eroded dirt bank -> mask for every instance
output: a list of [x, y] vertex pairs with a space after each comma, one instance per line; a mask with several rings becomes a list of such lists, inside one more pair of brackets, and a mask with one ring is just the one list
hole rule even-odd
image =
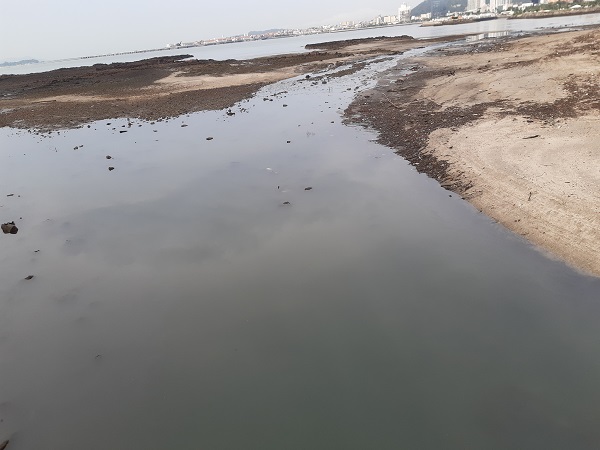
[[575, 267], [592, 274], [600, 275], [600, 150], [597, 142], [600, 122], [600, 30], [587, 30], [473, 44], [465, 48], [448, 48], [408, 62], [398, 69], [387, 74], [375, 90], [360, 95], [346, 111], [346, 120], [373, 128], [380, 132], [380, 142], [394, 148], [419, 170], [437, 179], [443, 186], [460, 194], [484, 213]]

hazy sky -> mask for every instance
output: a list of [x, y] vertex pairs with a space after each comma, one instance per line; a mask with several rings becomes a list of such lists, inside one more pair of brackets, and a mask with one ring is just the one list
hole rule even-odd
[[29, 57], [41, 59], [55, 59], [118, 52], [138, 49], [157, 48], [179, 41], [189, 41], [244, 33], [251, 30], [259, 30], [279, 27], [283, 28], [304, 27], [348, 20], [369, 19], [379, 14], [396, 14], [401, 2], [414, 6], [421, 0], [188, 0], [0, 0], [0, 61], [11, 59]]

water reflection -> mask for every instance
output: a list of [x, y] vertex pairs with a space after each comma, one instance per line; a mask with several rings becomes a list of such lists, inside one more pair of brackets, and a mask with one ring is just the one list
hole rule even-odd
[[[223, 112], [209, 112], [117, 133], [124, 120], [52, 135], [51, 139], [13, 131], [0, 131], [0, 180], [20, 197], [4, 198], [0, 211], [4, 221], [19, 217], [20, 234], [2, 238], [0, 285], [0, 440], [11, 437], [11, 448], [121, 449], [344, 448], [349, 449], [594, 448], [599, 441], [596, 424], [600, 359], [597, 350], [600, 283], [549, 259], [413, 169], [394, 154], [372, 142], [373, 134], [341, 125], [339, 111], [351, 100], [353, 88], [372, 84], [369, 69], [359, 77], [332, 79], [325, 87], [292, 80], [267, 88], [230, 118]], [[115, 170], [109, 173], [105, 154], [113, 155]], [[268, 103], [260, 99], [286, 90]], [[37, 276], [29, 282], [22, 281], [28, 272]]]

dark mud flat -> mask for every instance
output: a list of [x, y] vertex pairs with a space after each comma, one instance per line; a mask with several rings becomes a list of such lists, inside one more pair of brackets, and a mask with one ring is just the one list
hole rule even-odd
[[[23, 128], [32, 127], [45, 129], [74, 127], [91, 121], [122, 117], [133, 117], [148, 120], [177, 116], [187, 113], [204, 110], [217, 110], [229, 107], [241, 100], [249, 97], [262, 87], [280, 79], [294, 75], [297, 65], [307, 65], [306, 70], [313, 70], [325, 61], [344, 56], [338, 53], [311, 52], [304, 54], [261, 58], [245, 61], [184, 60], [191, 55], [156, 58], [128, 63], [101, 64], [90, 67], [72, 68], [26, 75], [5, 75], [0, 77], [0, 127], [9, 126]], [[178, 77], [237, 77], [229, 83], [195, 85], [171, 87], [157, 85], [158, 81], [174, 74]], [[284, 70], [284, 74], [272, 78], [247, 76]]]
[[306, 45], [306, 49], [311, 49], [334, 50], [346, 48], [346, 47], [359, 44], [384, 43], [393, 43], [411, 41], [415, 41], [414, 37], [406, 35], [395, 37], [390, 37], [382, 36], [369, 38], [342, 40], [311, 44]]
[[49, 72], [24, 75], [5, 75], [0, 77], [0, 127], [51, 129], [76, 127], [91, 121], [125, 117], [153, 120], [178, 116], [196, 111], [224, 109], [252, 96], [263, 86], [302, 74], [311, 73], [346, 65], [354, 66], [335, 76], [343, 76], [359, 70], [372, 57], [397, 55], [411, 49], [435, 42], [457, 40], [458, 35], [430, 40], [419, 40], [406, 36], [396, 38], [369, 38], [310, 45], [307, 50], [320, 49], [300, 54], [283, 55], [245, 60], [227, 60], [223, 61], [186, 59], [191, 55], [163, 57], [128, 63], [100, 64], [89, 67], [61, 69]]

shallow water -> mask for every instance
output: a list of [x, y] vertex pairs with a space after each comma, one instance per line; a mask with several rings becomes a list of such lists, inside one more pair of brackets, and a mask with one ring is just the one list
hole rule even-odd
[[240, 104], [232, 118], [221, 112], [207, 112], [155, 124], [114, 120], [46, 137], [15, 130], [0, 130], [1, 221], [17, 220], [18, 235], [1, 235], [0, 314], [0, 440], [11, 438], [10, 449], [366, 449], [597, 449], [600, 412], [600, 328], [600, 283], [548, 258], [421, 174], [374, 140], [375, 134], [342, 125], [340, 114], [355, 93], [371, 84], [374, 68], [321, 85], [291, 79], [264, 89], [254, 99]]
[[445, 36], [468, 34], [474, 33], [497, 37], [512, 33], [531, 32], [543, 29], [576, 27], [600, 23], [600, 14], [588, 14], [576, 16], [553, 17], [541, 19], [527, 19], [511, 20], [503, 19], [448, 26], [422, 27], [418, 24], [414, 24], [312, 35], [220, 45], [157, 51], [144, 53], [126, 54], [92, 58], [77, 58], [6, 67], [0, 67], [0, 74], [21, 74], [41, 72], [70, 67], [90, 66], [96, 64], [107, 64], [117, 62], [128, 62], [155, 57], [174, 55], [189, 54], [198, 59], [213, 59], [217, 60], [236, 59], [248, 59], [275, 55], [306, 52], [305, 46], [309, 44], [332, 41], [383, 36], [397, 36], [406, 35], [421, 39], [435, 38]]

